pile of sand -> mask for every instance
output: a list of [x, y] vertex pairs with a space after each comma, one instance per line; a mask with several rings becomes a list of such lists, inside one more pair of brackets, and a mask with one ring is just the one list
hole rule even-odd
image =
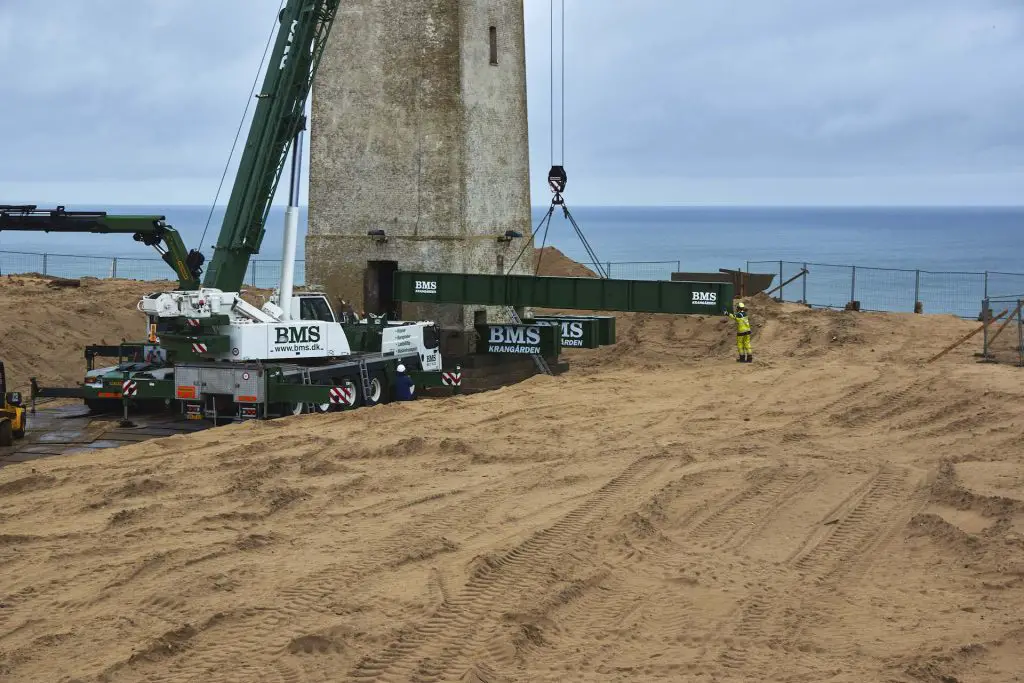
[[538, 275], [560, 277], [597, 277], [596, 273], [589, 268], [565, 256], [561, 251], [554, 247], [549, 246], [542, 249], [535, 249], [535, 269]]
[[482, 394], [227, 427], [108, 451], [41, 460], [0, 470], [0, 678], [7, 681], [325, 681], [332, 680], [571, 681], [575, 680], [1004, 681], [1024, 671], [1024, 369], [977, 363], [965, 346], [931, 365], [921, 362], [974, 326], [949, 317], [814, 311], [761, 298], [752, 301], [755, 364], [736, 364], [730, 324], [717, 318], [619, 315], [619, 343], [610, 348], [572, 352], [573, 371]]
[[29, 377], [36, 376], [40, 384], [70, 386], [82, 381], [85, 371], [84, 346], [91, 344], [116, 345], [122, 341], [144, 339], [146, 334], [145, 318], [135, 307], [144, 294], [159, 288], [174, 288], [175, 282], [142, 282], [127, 280], [80, 279], [80, 287], [48, 287], [53, 278], [13, 275], [0, 278], [0, 307], [6, 315], [0, 334], [0, 357], [4, 362], [10, 390], [29, 391]]
[[[142, 281], [118, 279], [81, 278], [77, 287], [55, 287], [50, 284], [61, 279], [37, 275], [7, 275], [0, 278], [0, 310], [4, 311], [4, 323], [0, 331], [0, 359], [4, 362], [10, 390], [29, 391], [30, 377], [35, 376], [41, 386], [72, 386], [82, 381], [86, 368], [84, 349], [88, 344], [115, 345], [123, 341], [139, 341], [145, 339], [147, 333], [145, 317], [137, 309], [138, 302], [147, 293], [176, 288], [176, 281]], [[269, 292], [260, 288], [243, 291], [243, 297], [262, 304]], [[100, 365], [112, 364], [116, 360], [98, 359]]]

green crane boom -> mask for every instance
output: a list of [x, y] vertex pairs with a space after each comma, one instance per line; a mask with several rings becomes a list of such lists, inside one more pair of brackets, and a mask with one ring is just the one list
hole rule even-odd
[[265, 225], [292, 142], [305, 127], [304, 109], [312, 83], [339, 5], [339, 0], [289, 0], [279, 16], [281, 24], [256, 107], [215, 250], [203, 282], [204, 287], [237, 292], [242, 286], [251, 255], [258, 252], [265, 233]]
[[34, 205], [0, 205], [0, 231], [33, 231], [67, 233], [132, 234], [134, 239], [156, 249], [163, 260], [176, 272], [181, 290], [194, 290], [199, 288], [203, 255], [195, 250], [187, 250], [178, 232], [165, 222], [165, 216], [145, 215], [109, 215], [105, 212], [79, 211], [66, 211], [62, 205], [54, 209], [39, 209]]

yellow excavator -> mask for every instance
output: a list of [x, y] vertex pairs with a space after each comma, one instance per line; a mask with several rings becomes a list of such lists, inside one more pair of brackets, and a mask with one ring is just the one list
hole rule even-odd
[[0, 361], [0, 409], [0, 447], [11, 447], [15, 440], [24, 437], [27, 423], [27, 413], [23, 403], [21, 392], [7, 392], [6, 375], [3, 362]]

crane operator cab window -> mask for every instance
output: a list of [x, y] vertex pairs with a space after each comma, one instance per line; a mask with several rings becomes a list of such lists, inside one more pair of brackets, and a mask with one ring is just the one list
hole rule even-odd
[[423, 327], [423, 347], [429, 350], [433, 350], [439, 348], [440, 338], [440, 333], [438, 325], [429, 325]]
[[331, 309], [325, 297], [318, 296], [316, 297], [302, 297], [300, 300], [300, 319], [305, 320], [317, 320], [327, 322], [335, 322], [335, 318]]

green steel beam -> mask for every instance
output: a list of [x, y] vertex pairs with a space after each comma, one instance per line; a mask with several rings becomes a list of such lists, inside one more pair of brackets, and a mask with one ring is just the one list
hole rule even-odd
[[417, 271], [397, 271], [394, 276], [394, 298], [400, 301], [420, 303], [525, 307], [534, 307], [558, 310], [613, 311], [717, 316], [733, 309], [734, 285], [728, 282], [711, 282], [620, 280], [596, 278], [470, 274]]

